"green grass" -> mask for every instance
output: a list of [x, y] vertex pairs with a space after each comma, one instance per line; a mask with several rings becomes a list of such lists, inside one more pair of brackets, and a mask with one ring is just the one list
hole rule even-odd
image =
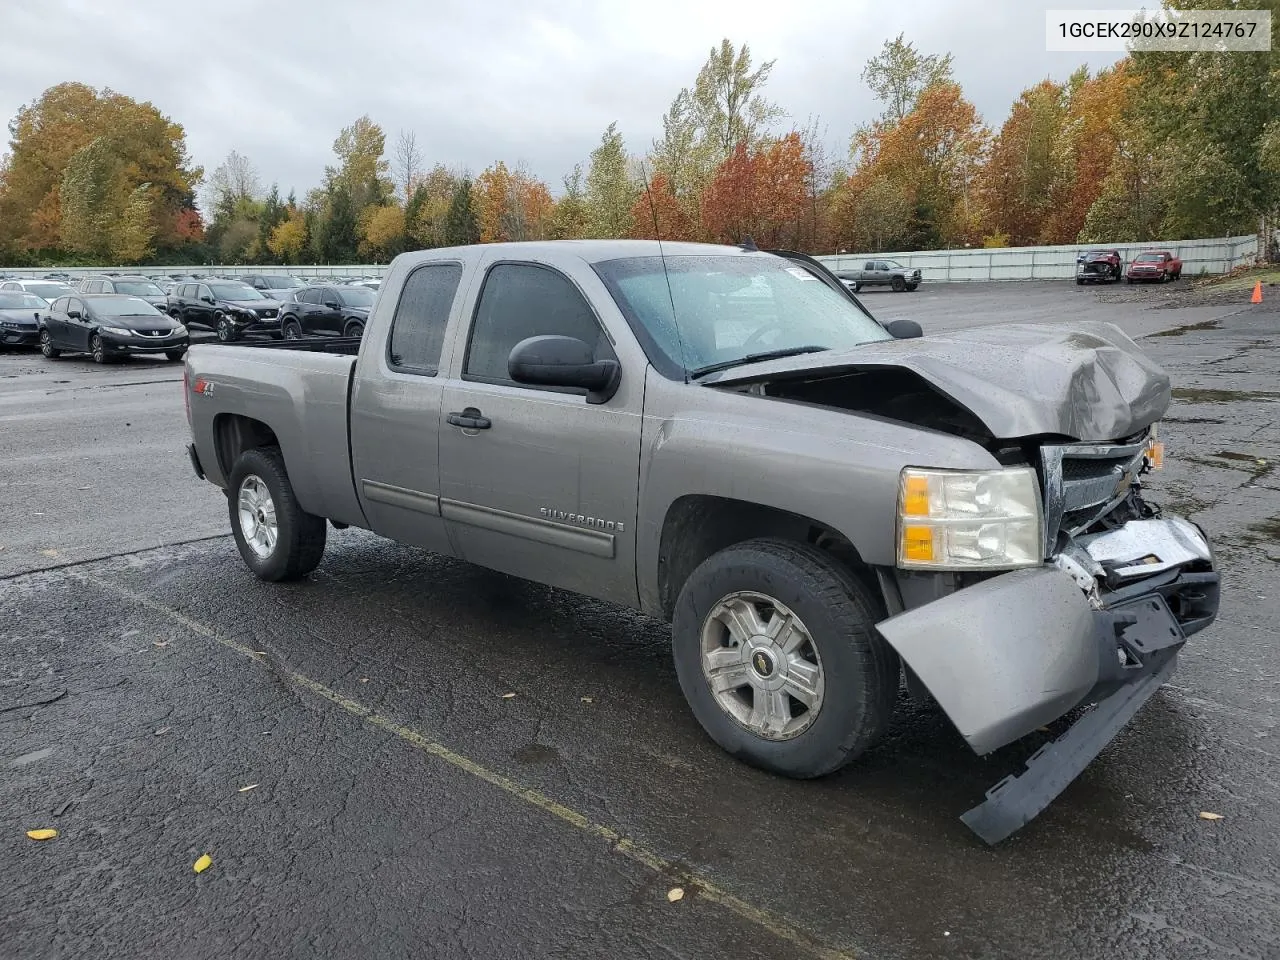
[[1264, 299], [1268, 294], [1266, 288], [1271, 284], [1280, 284], [1280, 267], [1269, 265], [1262, 267], [1258, 267], [1232, 274], [1207, 278], [1197, 283], [1197, 287], [1226, 291], [1237, 290], [1251, 290], [1259, 280], [1264, 286]]

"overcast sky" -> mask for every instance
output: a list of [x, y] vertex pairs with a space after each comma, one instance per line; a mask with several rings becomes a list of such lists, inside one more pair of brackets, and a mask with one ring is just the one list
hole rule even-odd
[[854, 0], [811, 0], [791, 7], [763, 0], [416, 0], [222, 0], [214, 6], [176, 0], [0, 0], [0, 116], [9, 118], [53, 84], [74, 80], [149, 101], [185, 128], [193, 160], [210, 172], [232, 148], [250, 157], [264, 181], [303, 192], [319, 182], [339, 129], [364, 113], [385, 128], [389, 152], [399, 130], [413, 129], [428, 159], [479, 171], [497, 159], [523, 164], [558, 191], [562, 175], [594, 149], [604, 128], [616, 119], [632, 153], [643, 153], [660, 132], [662, 115], [681, 86], [691, 85], [710, 48], [724, 37], [749, 44], [755, 61], [777, 59], [767, 92], [798, 124], [817, 114], [829, 128], [828, 143], [843, 156], [851, 130], [880, 111], [858, 78], [866, 60], [900, 31], [923, 53], [953, 53], [955, 76], [988, 123], [997, 129], [1019, 91], [1047, 76], [1061, 80], [1082, 63], [1101, 68], [1121, 55], [1046, 53], [1045, 8], [1133, 8], [1132, 0], [1035, 3], [1024, 0], [858, 2]]

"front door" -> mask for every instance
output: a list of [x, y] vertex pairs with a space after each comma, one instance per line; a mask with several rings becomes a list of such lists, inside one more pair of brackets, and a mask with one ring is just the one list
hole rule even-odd
[[357, 493], [370, 528], [378, 534], [447, 555], [453, 552], [440, 511], [439, 444], [443, 379], [439, 374], [445, 334], [465, 273], [457, 261], [437, 261], [418, 266], [407, 278], [395, 309], [385, 349], [373, 349], [369, 340], [360, 354], [351, 404], [351, 442]]
[[636, 602], [635, 533], [643, 387], [642, 376], [625, 376], [618, 393], [605, 404], [589, 404], [582, 390], [530, 387], [510, 380], [507, 363], [512, 347], [529, 336], [550, 335], [576, 336], [595, 348], [596, 359], [617, 359], [609, 337], [579, 288], [564, 273], [540, 264], [499, 262], [491, 266], [483, 282], [458, 379], [445, 383], [440, 445], [441, 508], [453, 545], [464, 559], [503, 572], [624, 604]]
[[77, 297], [71, 297], [69, 301], [66, 331], [66, 341], [71, 349], [88, 352], [91, 324], [84, 301]]

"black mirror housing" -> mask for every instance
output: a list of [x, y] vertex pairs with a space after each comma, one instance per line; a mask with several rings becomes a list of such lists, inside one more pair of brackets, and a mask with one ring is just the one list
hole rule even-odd
[[80, 319], [82, 315], [80, 311], [76, 310], [68, 310], [67, 316], [71, 319]]
[[519, 383], [534, 385], [582, 388], [588, 391], [587, 402], [597, 404], [607, 402], [616, 392], [621, 376], [621, 366], [615, 359], [596, 360], [591, 347], [580, 339], [564, 336], [547, 335], [528, 338], [516, 344], [509, 355], [508, 372], [512, 379]]
[[885, 329], [896, 339], [911, 339], [923, 336], [923, 329], [917, 321], [906, 318], [898, 318], [884, 324]]
[[326, 301], [324, 305], [326, 308], [335, 310], [340, 309], [340, 304], [334, 301]]

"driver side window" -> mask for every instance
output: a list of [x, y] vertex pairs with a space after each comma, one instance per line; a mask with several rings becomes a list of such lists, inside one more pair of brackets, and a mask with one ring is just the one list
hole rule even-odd
[[582, 340], [592, 347], [597, 360], [617, 359], [608, 338], [588, 303], [573, 283], [556, 270], [534, 264], [502, 263], [490, 268], [475, 312], [464, 368], [464, 378], [493, 383], [513, 384], [508, 371], [508, 358], [515, 345], [529, 337], [545, 335], [569, 336]]

